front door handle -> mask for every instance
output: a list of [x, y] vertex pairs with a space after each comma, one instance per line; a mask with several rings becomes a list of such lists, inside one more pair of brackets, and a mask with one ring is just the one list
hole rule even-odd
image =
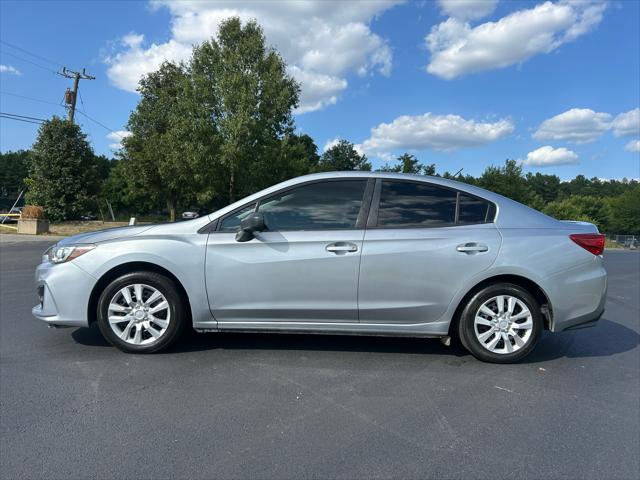
[[345, 254], [351, 252], [356, 252], [358, 249], [357, 245], [349, 242], [336, 242], [326, 246], [326, 251], [334, 253], [338, 255]]
[[487, 252], [489, 249], [487, 245], [480, 244], [473, 242], [470, 242], [456, 246], [456, 250], [459, 252], [469, 254], [474, 254], [478, 253]]

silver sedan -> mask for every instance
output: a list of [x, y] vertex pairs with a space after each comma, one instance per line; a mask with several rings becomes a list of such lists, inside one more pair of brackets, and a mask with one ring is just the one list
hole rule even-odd
[[604, 238], [591, 223], [559, 221], [507, 198], [473, 186], [441, 178], [387, 173], [342, 172], [307, 175], [271, 187], [206, 216], [178, 223], [127, 227], [84, 234], [64, 239], [46, 251], [35, 275], [40, 302], [32, 310], [34, 316], [53, 326], [86, 327], [96, 322], [107, 341], [126, 352], [144, 353], [158, 351], [172, 344], [188, 325], [200, 332], [243, 331], [391, 335], [440, 338], [446, 343], [455, 336], [474, 356], [485, 361], [504, 363], [518, 361], [531, 352], [544, 330], [555, 332], [592, 325], [603, 314], [607, 283], [603, 260]]

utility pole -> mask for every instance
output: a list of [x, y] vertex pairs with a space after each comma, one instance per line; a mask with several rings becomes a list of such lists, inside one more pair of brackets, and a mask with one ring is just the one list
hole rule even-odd
[[62, 71], [57, 73], [67, 78], [72, 78], [74, 81], [72, 90], [67, 89], [65, 93], [65, 103], [69, 106], [68, 119], [70, 122], [74, 122], [74, 117], [76, 105], [79, 83], [80, 79], [90, 80], [94, 80], [96, 77], [86, 74], [85, 69], [80, 72], [71, 71], [63, 67]]

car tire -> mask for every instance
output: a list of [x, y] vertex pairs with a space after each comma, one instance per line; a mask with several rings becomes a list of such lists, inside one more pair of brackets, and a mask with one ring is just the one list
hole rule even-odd
[[542, 334], [544, 327], [543, 317], [538, 302], [528, 291], [518, 285], [507, 283], [498, 283], [483, 288], [470, 297], [459, 318], [457, 334], [463, 346], [477, 359], [492, 363], [512, 363], [520, 361], [532, 351]]
[[168, 347], [176, 341], [184, 330], [188, 317], [183, 300], [174, 281], [159, 273], [139, 271], [125, 274], [112, 281], [101, 293], [97, 306], [97, 323], [102, 334], [109, 343], [126, 353], [152, 353], [160, 351]]

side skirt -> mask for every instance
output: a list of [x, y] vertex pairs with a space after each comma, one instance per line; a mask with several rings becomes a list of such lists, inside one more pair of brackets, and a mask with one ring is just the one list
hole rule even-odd
[[431, 338], [440, 338], [448, 335], [449, 322], [426, 323], [416, 324], [373, 324], [351, 323], [330, 323], [278, 322], [218, 322], [218, 328], [200, 328], [196, 325], [195, 330], [199, 332], [215, 332], [290, 333], [313, 334], [330, 334], [376, 336], [401, 336]]

